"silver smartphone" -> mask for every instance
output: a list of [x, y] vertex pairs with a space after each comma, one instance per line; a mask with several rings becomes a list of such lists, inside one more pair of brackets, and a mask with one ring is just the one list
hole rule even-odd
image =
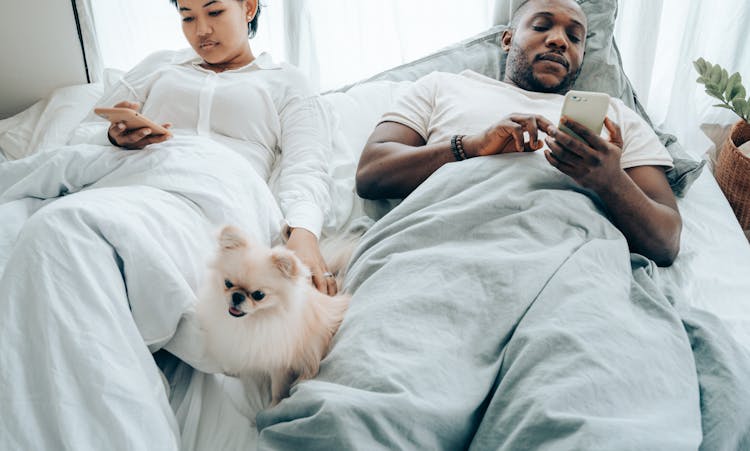
[[[601, 134], [604, 122], [610, 103], [610, 97], [607, 93], [578, 91], [569, 91], [565, 96], [561, 114], [561, 117], [565, 116], [581, 124], [590, 130], [597, 136]], [[573, 131], [561, 124], [560, 123], [559, 129], [580, 140], [585, 141]]]

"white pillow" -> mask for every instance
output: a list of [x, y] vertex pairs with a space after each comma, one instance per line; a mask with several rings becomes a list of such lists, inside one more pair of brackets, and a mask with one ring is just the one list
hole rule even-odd
[[74, 129], [89, 112], [102, 93], [103, 89], [101, 84], [85, 84], [71, 86], [57, 89], [47, 98], [40, 101], [17, 115], [0, 122], [0, 149], [6, 158], [10, 160], [22, 158], [34, 153], [66, 145]]
[[76, 85], [57, 89], [48, 96], [22, 112], [10, 118], [0, 121], [0, 153], [8, 160], [18, 159], [42, 151], [52, 150], [69, 144], [78, 126], [84, 118], [93, 117], [93, 108], [104, 92], [121, 78], [124, 72], [116, 69], [105, 69], [100, 83]]
[[[409, 81], [376, 81], [356, 85], [345, 92], [331, 92], [322, 96], [324, 102], [328, 105], [331, 115], [328, 122], [333, 126], [331, 131], [333, 156], [331, 166], [333, 182], [332, 193], [337, 230], [344, 230], [360, 217], [365, 216], [368, 209], [356, 193], [354, 177], [361, 153], [370, 135], [379, 121], [380, 117], [388, 110], [391, 105], [413, 82]], [[336, 231], [334, 230], [323, 230], [327, 235]]]

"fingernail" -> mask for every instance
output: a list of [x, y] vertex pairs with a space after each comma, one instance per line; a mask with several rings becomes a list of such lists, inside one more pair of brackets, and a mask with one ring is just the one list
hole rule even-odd
[[119, 130], [123, 130], [125, 129], [125, 125], [123, 123], [119, 123], [118, 122], [117, 127]]
[[144, 135], [142, 136], [146, 136], [150, 134], [152, 132], [148, 129], [144, 129], [146, 130], [143, 130], [142, 134]]

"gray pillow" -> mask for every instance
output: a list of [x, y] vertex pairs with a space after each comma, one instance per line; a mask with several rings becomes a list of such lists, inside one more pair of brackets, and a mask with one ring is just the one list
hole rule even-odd
[[[588, 19], [589, 25], [584, 65], [574, 88], [581, 90], [605, 92], [620, 99], [644, 118], [653, 128], [653, 124], [638, 99], [622, 68], [621, 58], [613, 36], [615, 19], [617, 14], [617, 0], [578, 0]], [[506, 56], [501, 43], [502, 33], [509, 25], [497, 25], [484, 32], [420, 59], [391, 69], [358, 83], [383, 80], [398, 81], [413, 81], [434, 71], [457, 73], [468, 69], [499, 80], [503, 79]], [[654, 129], [674, 160], [674, 167], [667, 171], [667, 178], [676, 196], [684, 196], [690, 186], [699, 176], [706, 162], [693, 160], [677, 142], [675, 137]], [[340, 90], [347, 91], [351, 85]]]

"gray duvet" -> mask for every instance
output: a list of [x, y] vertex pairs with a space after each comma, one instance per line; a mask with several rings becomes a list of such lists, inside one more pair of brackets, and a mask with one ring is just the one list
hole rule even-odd
[[750, 374], [749, 356], [722, 331], [720, 322], [711, 316], [682, 306], [677, 290], [666, 290], [658, 280], [651, 261], [629, 252], [626, 240], [601, 211], [595, 197], [549, 166], [540, 154], [515, 154], [475, 159], [444, 166], [364, 235], [346, 283], [354, 293], [351, 306], [318, 378], [296, 385], [290, 398], [258, 415], [259, 449], [337, 450], [341, 449], [520, 450], [524, 449], [711, 450], [750, 449], [750, 391], [745, 382]]

